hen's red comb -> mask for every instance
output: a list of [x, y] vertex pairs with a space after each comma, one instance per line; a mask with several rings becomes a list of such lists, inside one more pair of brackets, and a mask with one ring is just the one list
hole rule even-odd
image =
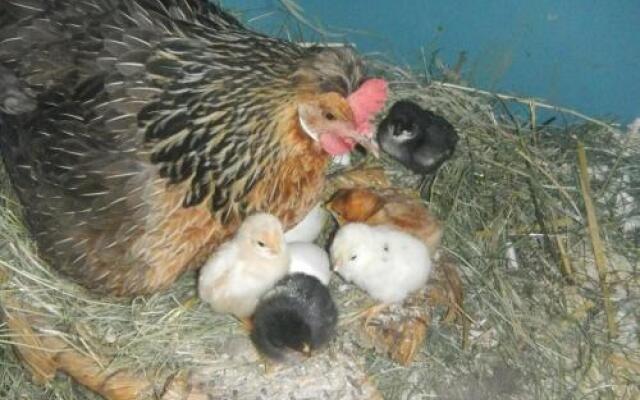
[[357, 131], [368, 137], [373, 136], [373, 128], [371, 125], [371, 121], [375, 116], [383, 108], [387, 98], [387, 81], [378, 78], [365, 81], [357, 90], [346, 98], [353, 112], [356, 125]]

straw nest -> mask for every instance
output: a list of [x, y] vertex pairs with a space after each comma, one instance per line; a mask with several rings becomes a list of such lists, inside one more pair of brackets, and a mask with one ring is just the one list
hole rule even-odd
[[[298, 366], [267, 365], [254, 351], [239, 323], [230, 317], [217, 315], [195, 298], [195, 275], [185, 274], [169, 292], [125, 302], [96, 297], [56, 274], [40, 261], [19, 217], [20, 211], [3, 176], [0, 221], [0, 300], [3, 316], [0, 335], [0, 398], [75, 399], [98, 397], [67, 376], [111, 398], [133, 393], [140, 398], [295, 398], [359, 398], [424, 399], [434, 397], [457, 399], [639, 398], [640, 372], [639, 336], [640, 138], [637, 129], [625, 133], [608, 124], [550, 109], [558, 118], [554, 124], [542, 124], [538, 111], [548, 107], [537, 102], [492, 94], [441, 82], [423, 82], [400, 69], [387, 69], [394, 98], [410, 98], [448, 118], [462, 135], [456, 155], [428, 183], [386, 159], [381, 163], [393, 185], [419, 189], [433, 211], [446, 222], [440, 266], [460, 273], [465, 293], [463, 319], [441, 318], [442, 307], [425, 308], [419, 301], [381, 315], [382, 324], [395, 324], [395, 336], [390, 338], [374, 326], [364, 326], [355, 316], [370, 303], [361, 292], [335, 278], [331, 288], [341, 312], [340, 332], [328, 348]], [[429, 323], [415, 324], [414, 311]], [[408, 350], [398, 343], [408, 335]], [[376, 165], [367, 160], [363, 169]]]

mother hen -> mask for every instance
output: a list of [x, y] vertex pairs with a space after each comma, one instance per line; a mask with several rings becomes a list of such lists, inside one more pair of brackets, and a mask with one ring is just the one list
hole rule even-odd
[[[4, 0], [0, 7], [0, 147], [7, 168], [42, 256], [51, 264], [93, 290], [120, 295], [149, 293], [168, 287], [186, 268], [199, 266], [215, 247], [235, 232], [245, 215], [259, 211], [274, 213], [287, 227], [295, 223], [317, 202], [330, 156], [351, 151], [356, 141], [372, 146], [369, 137], [359, 128], [381, 104], [360, 106], [355, 100], [372, 80], [364, 81], [362, 64], [351, 49], [305, 48], [250, 31], [214, 4], [196, 0]], [[367, 90], [379, 104], [384, 98], [384, 86], [369, 84]]]

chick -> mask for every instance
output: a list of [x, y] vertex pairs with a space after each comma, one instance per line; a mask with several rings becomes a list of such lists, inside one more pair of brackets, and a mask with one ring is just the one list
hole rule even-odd
[[312, 243], [298, 242], [288, 243], [288, 247], [290, 254], [289, 274], [302, 273], [315, 277], [325, 286], [329, 284], [331, 274], [329, 257], [326, 251], [320, 247]]
[[371, 226], [360, 223], [349, 223], [340, 228], [331, 244], [331, 257], [333, 261], [335, 271], [348, 281], [352, 282], [364, 290], [373, 298], [386, 304], [402, 302], [409, 294], [425, 286], [431, 270], [431, 261], [427, 247], [422, 241], [411, 235], [387, 226]]
[[408, 194], [398, 189], [351, 188], [353, 189], [339, 189], [326, 205], [328, 210], [333, 214], [341, 225], [350, 222], [362, 222], [372, 225], [389, 225], [413, 235], [423, 241], [428, 248], [429, 254], [433, 257], [440, 244], [443, 232], [443, 227], [439, 220], [429, 212], [419, 197]]
[[380, 124], [377, 131], [377, 140], [382, 150], [416, 173], [423, 174], [434, 172], [437, 168], [453, 154], [458, 140], [458, 136], [454, 128], [446, 119], [407, 100], [402, 100], [395, 103]]
[[328, 213], [319, 202], [299, 223], [285, 233], [285, 239], [288, 243], [295, 242], [313, 242], [318, 238], [327, 219]]
[[337, 320], [337, 309], [327, 288], [317, 278], [301, 273], [295, 273], [282, 279], [271, 289], [265, 293], [257, 307], [253, 319], [253, 327], [250, 335], [251, 339], [258, 350], [269, 358], [281, 361], [290, 361], [297, 360], [302, 355], [309, 355], [311, 351], [323, 346], [333, 337]]
[[284, 237], [282, 225], [278, 219], [271, 214], [260, 213], [247, 217], [240, 227], [235, 237], [230, 241], [222, 245], [219, 249], [200, 270], [198, 286], [198, 292], [201, 299], [209, 304], [216, 312], [229, 313], [241, 318], [247, 318], [252, 314], [261, 295], [288, 272], [289, 256]]

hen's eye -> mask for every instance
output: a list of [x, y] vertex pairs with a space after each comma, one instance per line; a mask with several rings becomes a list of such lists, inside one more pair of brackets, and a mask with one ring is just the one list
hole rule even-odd
[[262, 241], [257, 241], [257, 245], [261, 247], [265, 247], [265, 243]]
[[358, 255], [352, 255], [350, 258], [351, 261], [356, 260], [357, 256]]
[[330, 121], [335, 120], [335, 118], [336, 118], [334, 114], [330, 112], [325, 112], [324, 115], [325, 118]]

